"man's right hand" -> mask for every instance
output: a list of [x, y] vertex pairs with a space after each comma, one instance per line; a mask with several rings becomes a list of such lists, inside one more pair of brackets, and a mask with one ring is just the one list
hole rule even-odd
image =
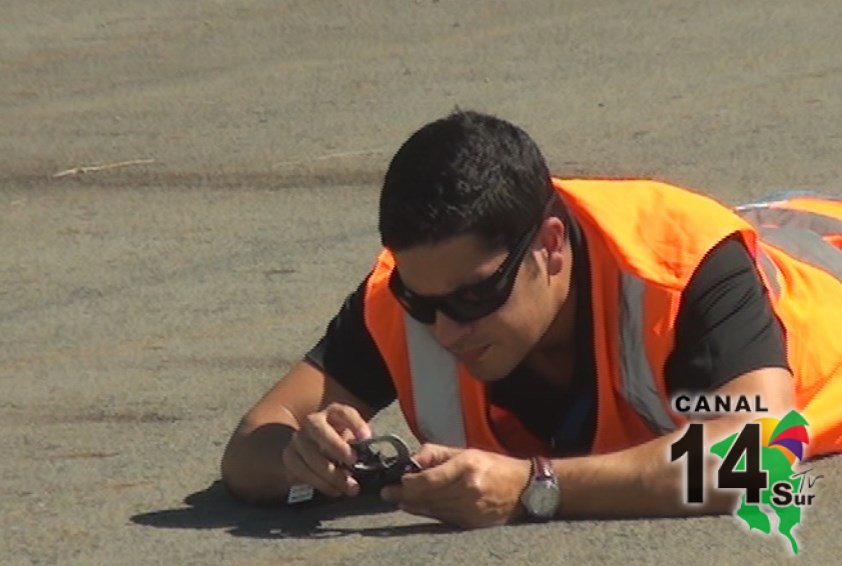
[[342, 495], [353, 496], [359, 494], [360, 486], [343, 465], [350, 466], [356, 462], [357, 455], [348, 442], [368, 438], [372, 435], [369, 426], [356, 409], [348, 405], [337, 403], [333, 403], [321, 411], [309, 414], [300, 423], [300, 429], [296, 432], [283, 452], [283, 464], [290, 484], [306, 484], [331, 497], [337, 497]]
[[322, 371], [305, 361], [296, 364], [244, 415], [226, 447], [221, 464], [222, 478], [233, 494], [249, 502], [274, 503], [287, 500], [289, 488], [297, 484], [309, 485], [328, 495], [355, 494], [358, 488], [341, 466], [357, 457], [347, 442], [370, 437], [371, 433], [366, 422], [375, 413]]

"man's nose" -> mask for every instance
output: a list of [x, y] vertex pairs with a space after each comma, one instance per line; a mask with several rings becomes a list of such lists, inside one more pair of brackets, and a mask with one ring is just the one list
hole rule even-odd
[[470, 331], [471, 323], [461, 323], [450, 318], [442, 312], [437, 311], [435, 321], [433, 327], [433, 336], [444, 348], [449, 349], [459, 343]]

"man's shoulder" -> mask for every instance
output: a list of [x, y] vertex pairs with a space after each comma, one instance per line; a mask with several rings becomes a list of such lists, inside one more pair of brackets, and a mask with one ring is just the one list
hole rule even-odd
[[596, 250], [594, 262], [610, 255], [622, 270], [644, 280], [671, 289], [682, 289], [705, 256], [722, 240], [735, 233], [742, 232], [747, 234], [754, 229], [730, 209], [711, 198], [676, 186], [653, 180], [577, 180], [561, 181], [560, 192], [572, 215], [579, 222], [591, 249]]

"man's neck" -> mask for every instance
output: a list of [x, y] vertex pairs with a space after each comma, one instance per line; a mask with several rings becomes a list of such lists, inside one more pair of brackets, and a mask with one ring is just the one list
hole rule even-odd
[[574, 381], [573, 366], [575, 358], [575, 352], [576, 334], [575, 334], [578, 292], [571, 272], [567, 296], [563, 301], [555, 317], [539, 342], [527, 356], [524, 364], [537, 376], [563, 390], [568, 389]]

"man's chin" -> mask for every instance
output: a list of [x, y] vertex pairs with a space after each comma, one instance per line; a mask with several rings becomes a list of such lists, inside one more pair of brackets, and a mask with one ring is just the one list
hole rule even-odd
[[471, 375], [473, 377], [479, 381], [486, 383], [494, 382], [503, 379], [513, 370], [489, 359], [484, 359], [470, 362], [461, 362]]
[[473, 368], [468, 367], [470, 374], [478, 381], [485, 383], [492, 383], [503, 379], [507, 374], [499, 372], [485, 372], [481, 373], [472, 369]]

